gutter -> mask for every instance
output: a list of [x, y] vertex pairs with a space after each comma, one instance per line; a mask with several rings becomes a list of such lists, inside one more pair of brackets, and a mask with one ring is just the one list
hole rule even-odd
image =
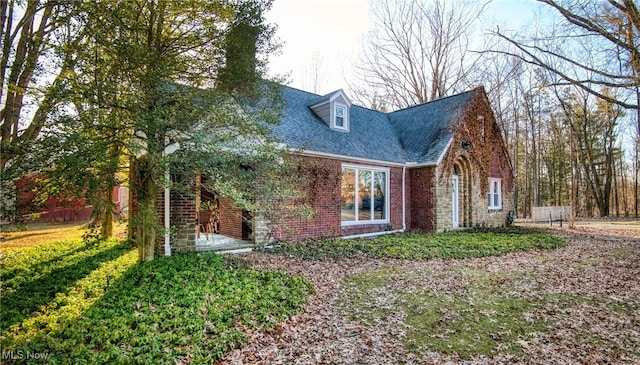
[[445, 149], [436, 162], [417, 163], [412, 161], [408, 161], [404, 163], [393, 162], [348, 156], [309, 150], [295, 151], [296, 150], [290, 152], [293, 154], [312, 157], [318, 157], [342, 160], [343, 161], [352, 161], [355, 163], [366, 163], [376, 165], [380, 165], [392, 167], [406, 167], [410, 168], [429, 167], [434, 167], [441, 163], [447, 151], [451, 144], [452, 140], [450, 140]]
[[405, 164], [401, 163], [385, 161], [363, 158], [356, 157], [322, 152], [313, 151], [309, 150], [305, 150], [301, 151], [293, 151], [293, 153], [304, 156], [317, 157], [321, 157], [334, 159], [338, 159], [344, 161], [352, 161], [371, 164], [388, 166], [399, 167], [405, 166]]

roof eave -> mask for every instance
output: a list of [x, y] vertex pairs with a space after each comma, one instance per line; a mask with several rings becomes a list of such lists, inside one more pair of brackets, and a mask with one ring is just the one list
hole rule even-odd
[[440, 165], [444, 159], [445, 155], [449, 149], [452, 144], [454, 139], [452, 135], [449, 140], [447, 144], [440, 155], [435, 164], [436, 165]]
[[346, 160], [358, 162], [375, 164], [399, 167], [407, 166], [409, 165], [406, 163], [404, 163], [380, 160], [358, 157], [336, 154], [331, 153], [308, 150], [300, 150], [293, 153], [296, 154], [305, 156], [318, 157], [331, 158], [333, 159]]

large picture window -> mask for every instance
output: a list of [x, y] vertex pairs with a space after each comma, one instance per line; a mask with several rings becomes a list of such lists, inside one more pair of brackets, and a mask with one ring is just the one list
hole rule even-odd
[[502, 198], [501, 179], [493, 178], [489, 178], [488, 206], [488, 209], [495, 210], [502, 209]]
[[389, 171], [380, 169], [349, 166], [344, 166], [342, 170], [341, 201], [341, 219], [343, 224], [355, 224], [387, 222], [389, 201], [388, 186]]

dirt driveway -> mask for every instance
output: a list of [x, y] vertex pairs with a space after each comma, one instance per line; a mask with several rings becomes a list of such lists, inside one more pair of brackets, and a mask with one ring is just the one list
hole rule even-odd
[[[267, 331], [254, 332], [244, 347], [229, 354], [224, 361], [229, 364], [263, 363], [308, 364], [392, 364], [400, 363], [469, 364], [521, 363], [546, 364], [610, 363], [640, 364], [640, 222], [585, 222], [577, 224], [574, 229], [554, 227], [553, 232], [566, 239], [567, 247], [551, 251], [529, 251], [497, 257], [457, 260], [433, 260], [420, 262], [393, 260], [354, 259], [333, 261], [307, 261], [253, 252], [244, 256], [260, 268], [284, 270], [307, 277], [315, 283], [317, 291], [301, 314], [294, 315], [282, 325]], [[408, 314], [396, 306], [403, 293], [414, 291], [468, 295], [468, 284], [477, 277], [460, 275], [461, 272], [510, 279], [496, 282], [501, 295], [540, 302], [533, 309], [523, 313], [524, 320], [544, 324], [544, 330], [528, 333], [517, 341], [518, 351], [508, 350], [510, 344], [496, 338], [496, 346], [490, 356], [481, 355], [462, 358], [455, 354], [434, 351], [428, 347], [412, 348], [407, 345], [408, 332], [413, 329], [407, 323]], [[347, 283], [355, 274], [387, 272], [399, 272], [377, 288], [368, 307], [349, 308], [349, 303], [357, 303]], [[368, 314], [386, 312], [384, 320], [364, 321]]]

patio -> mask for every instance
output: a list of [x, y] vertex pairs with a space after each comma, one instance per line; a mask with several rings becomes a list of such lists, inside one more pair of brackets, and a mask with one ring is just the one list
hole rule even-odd
[[252, 251], [255, 246], [254, 242], [234, 238], [214, 233], [210, 233], [206, 234], [202, 233], [196, 240], [195, 247], [196, 251], [218, 251], [222, 253], [239, 253]]

